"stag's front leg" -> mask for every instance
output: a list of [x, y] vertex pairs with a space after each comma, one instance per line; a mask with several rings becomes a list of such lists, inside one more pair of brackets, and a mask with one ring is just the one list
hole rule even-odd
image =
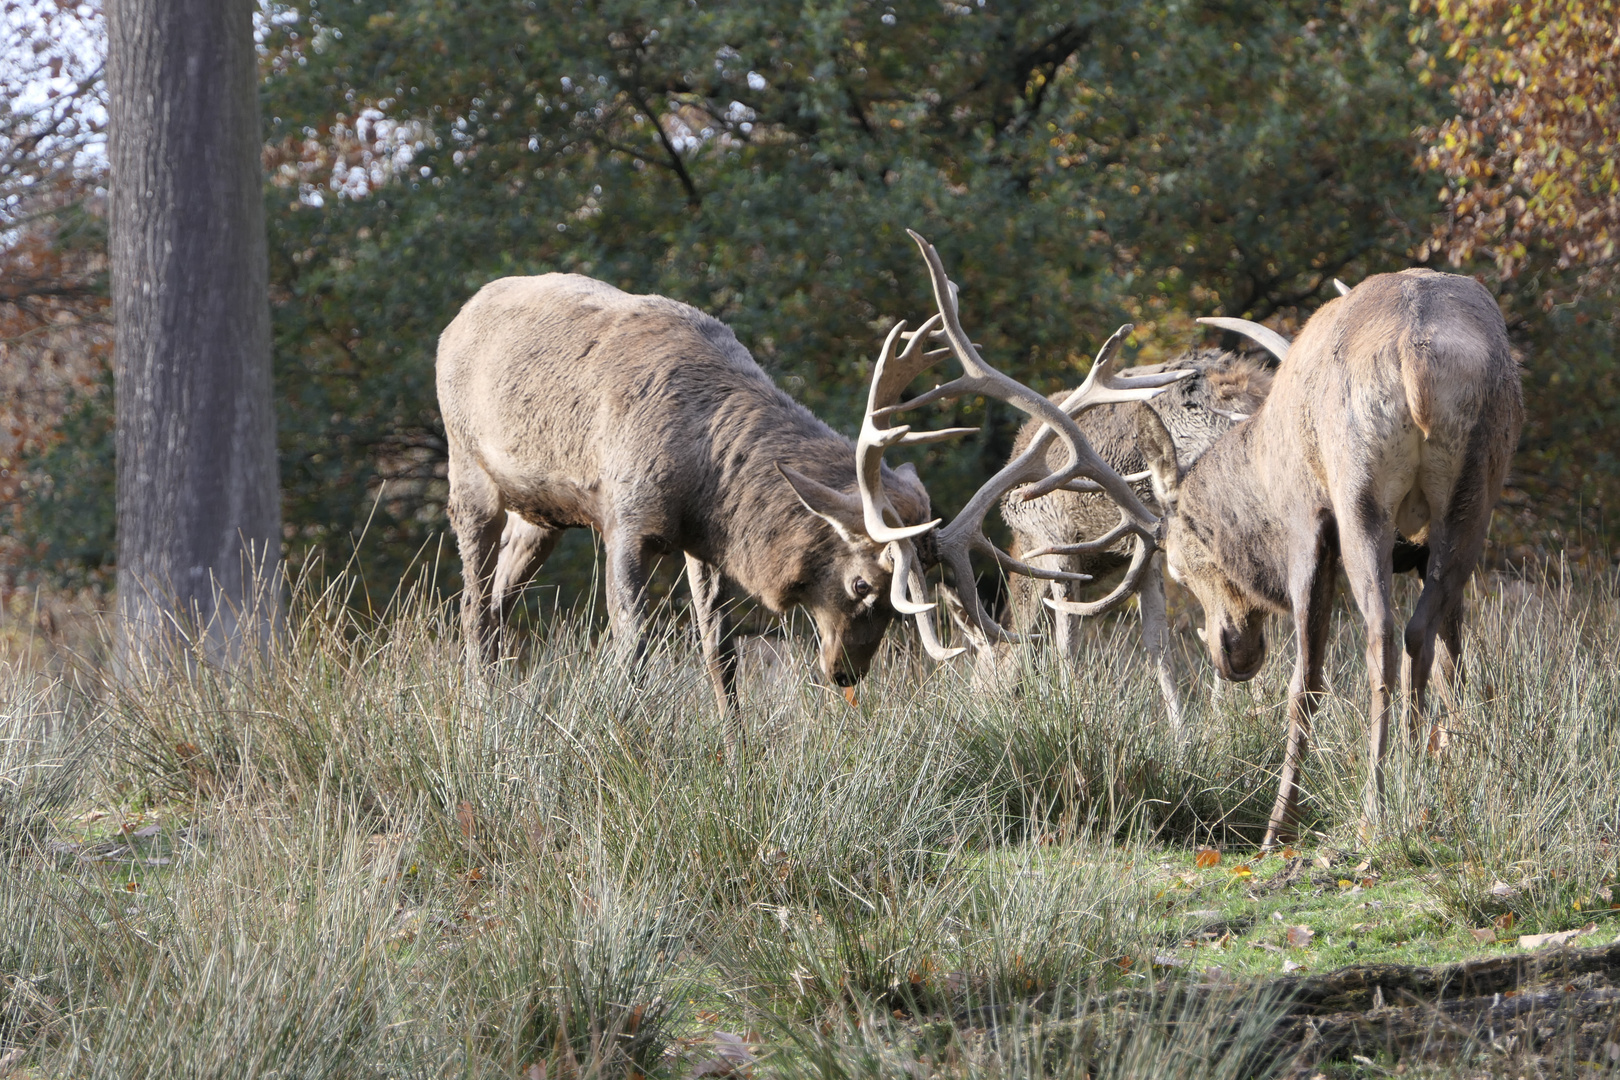
[[1155, 554], [1143, 578], [1138, 600], [1144, 643], [1157, 675], [1167, 712], [1167, 717], [1172, 734], [1179, 743], [1183, 736], [1181, 707], [1170, 655], [1170, 636], [1163, 576], [1164, 557], [1162, 552]]
[[1399, 650], [1393, 617], [1391, 555], [1394, 532], [1387, 521], [1362, 519], [1347, 523], [1341, 518], [1340, 544], [1347, 578], [1366, 627], [1367, 641], [1366, 661], [1370, 688], [1368, 754], [1369, 774], [1363, 797], [1362, 835], [1370, 838], [1382, 816], [1385, 783], [1384, 772], [1393, 697], [1399, 685]]
[[501, 496], [494, 482], [472, 458], [452, 447], [449, 468], [450, 492], [447, 511], [460, 550], [464, 583], [461, 600], [461, 616], [468, 667], [474, 669], [498, 660], [498, 645], [495, 621], [488, 598], [497, 563], [506, 516]]
[[[1081, 652], [1082, 617], [1078, 615], [1060, 610], [1055, 610], [1051, 612], [1054, 623], [1054, 633], [1055, 645], [1060, 655], [1072, 668], [1078, 664]], [[1053, 580], [1047, 584], [1052, 597], [1058, 601], [1077, 601], [1081, 598], [1079, 586], [1066, 582]], [[1034, 561], [1041, 568], [1071, 572], [1078, 572], [1077, 560], [1063, 556], [1045, 556]]]
[[621, 661], [638, 664], [644, 654], [646, 641], [648, 571], [647, 566], [647, 544], [642, 537], [626, 529], [614, 529], [604, 535], [606, 562], [606, 595], [610, 629], [614, 642], [614, 651]]
[[1291, 679], [1288, 710], [1289, 728], [1277, 799], [1272, 809], [1262, 850], [1272, 850], [1283, 832], [1297, 821], [1299, 789], [1298, 776], [1308, 745], [1312, 720], [1326, 689], [1323, 675], [1338, 562], [1336, 555], [1324, 540], [1319, 549], [1316, 563], [1299, 574], [1291, 594], [1296, 636], [1296, 666]]
[[686, 558], [688, 578], [703, 657], [725, 724], [725, 736], [728, 758], [737, 754], [743, 741], [737, 692], [738, 659], [724, 604], [723, 579], [719, 569], [689, 554]]

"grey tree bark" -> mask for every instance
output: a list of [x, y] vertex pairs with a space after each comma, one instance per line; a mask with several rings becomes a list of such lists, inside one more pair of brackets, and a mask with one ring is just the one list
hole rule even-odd
[[111, 169], [110, 254], [115, 335], [118, 588], [124, 662], [139, 662], [170, 651], [183, 635], [202, 644], [211, 659], [230, 660], [246, 645], [263, 642], [279, 615], [280, 504], [272, 396], [266, 246], [252, 0], [109, 0], [109, 154]]

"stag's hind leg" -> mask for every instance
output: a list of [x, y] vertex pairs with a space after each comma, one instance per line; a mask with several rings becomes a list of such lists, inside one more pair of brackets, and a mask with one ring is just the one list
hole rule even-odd
[[1392, 599], [1392, 552], [1394, 540], [1393, 524], [1369, 491], [1344, 501], [1349, 511], [1339, 515], [1339, 544], [1346, 575], [1365, 626], [1367, 638], [1366, 659], [1370, 689], [1368, 720], [1368, 778], [1363, 799], [1363, 833], [1370, 833], [1382, 815], [1384, 791], [1384, 765], [1394, 691], [1399, 687], [1400, 669]]
[[491, 616], [499, 632], [503, 631], [520, 592], [532, 579], [555, 548], [561, 536], [561, 530], [536, 524], [508, 511], [500, 541], [498, 558], [493, 575], [492, 594], [490, 600]]
[[[1082, 616], [1054, 609], [1050, 613], [1054, 623], [1054, 636], [1056, 648], [1065, 661], [1072, 667], [1078, 663], [1081, 654]], [[1033, 561], [1042, 568], [1073, 573], [1081, 570], [1078, 559], [1070, 555], [1047, 555]], [[1059, 601], [1080, 601], [1080, 586], [1067, 582], [1054, 580], [1046, 583], [1052, 599]]]
[[1486, 499], [1485, 463], [1468, 462], [1439, 511], [1431, 521], [1429, 539], [1430, 559], [1423, 589], [1404, 634], [1405, 651], [1411, 659], [1411, 721], [1414, 738], [1420, 735], [1421, 718], [1426, 712], [1428, 686], [1436, 657], [1436, 639], [1443, 645], [1440, 668], [1444, 693], [1455, 700], [1461, 669], [1461, 628], [1464, 596], [1469, 578], [1482, 556], [1497, 482]]
[[447, 510], [460, 550], [464, 583], [461, 601], [461, 614], [467, 659], [470, 665], [493, 663], [497, 658], [496, 625], [488, 598], [500, 548], [501, 536], [506, 517], [503, 500], [494, 482], [475, 461], [452, 446], [448, 471], [450, 488]]

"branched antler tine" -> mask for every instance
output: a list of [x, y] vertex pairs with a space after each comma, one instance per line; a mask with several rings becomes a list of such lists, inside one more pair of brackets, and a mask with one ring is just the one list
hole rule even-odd
[[894, 541], [887, 545], [885, 555], [892, 568], [890, 588], [890, 604], [901, 615], [919, 615], [933, 610], [936, 605], [930, 602], [921, 602], [913, 599], [908, 592], [908, 583], [912, 572], [917, 569], [916, 552], [908, 541]]
[[992, 643], [1016, 643], [1024, 640], [1021, 636], [1008, 631], [990, 618], [981, 605], [974, 584], [974, 579], [966, 548], [958, 546], [948, 551], [941, 545], [941, 559], [952, 567], [957, 586], [948, 590], [955, 603], [954, 617], [960, 617], [971, 632], [970, 638], [977, 637]]
[[1134, 324], [1127, 323], [1121, 325], [1104, 343], [1098, 351], [1087, 377], [1079, 388], [1071, 394], [1070, 398], [1083, 397], [1088, 388], [1112, 381], [1116, 376], [1113, 366], [1127, 337], [1134, 329]]
[[[1058, 490], [1070, 491], [1080, 493], [1100, 493], [1106, 490], [1095, 481], [1083, 478], [1078, 478], [1061, 485]], [[1151, 471], [1145, 470], [1140, 472], [1123, 475], [1123, 479], [1128, 483], [1135, 484], [1151, 479]]]
[[[906, 348], [896, 357], [892, 357], [886, 366], [891, 375], [885, 387], [889, 395], [895, 397], [918, 375], [936, 362], [942, 350], [936, 349], [920, 352], [921, 346], [930, 338], [938, 337], [940, 333], [940, 317], [936, 314], [928, 319], [915, 331], [904, 331], [905, 323], [902, 319], [891, 332], [890, 339], [897, 333], [907, 341]], [[886, 352], [891, 349], [886, 341]]]
[[[928, 614], [919, 612], [914, 617], [924, 649], [935, 662], [943, 662], [963, 653], [967, 650], [960, 647], [948, 648], [940, 641], [933, 618]], [[926, 581], [919, 566], [912, 564], [906, 569], [905, 580], [911, 603], [921, 603], [920, 598], [926, 594]], [[929, 603], [928, 608], [936, 606]]]
[[897, 444], [906, 446], [929, 444], [978, 433], [979, 428], [951, 428], [932, 431], [918, 432], [905, 435]]
[[960, 324], [958, 301], [959, 288], [948, 277], [936, 249], [915, 231], [907, 229], [908, 234], [918, 246], [928, 266], [937, 308], [942, 318], [942, 331], [969, 379], [981, 377], [989, 370]]
[[[982, 523], [990, 508], [1012, 489], [1025, 484], [1024, 499], [1037, 498], [1083, 476], [1092, 480], [1120, 506], [1141, 549], [1152, 552], [1158, 520], [1142, 503], [1127, 480], [1096, 454], [1072, 416], [1047, 398], [986, 364], [960, 324], [957, 286], [949, 280], [937, 251], [916, 232], [908, 230], [926, 261], [944, 335], [965, 375], [907, 404], [914, 405], [971, 392], [1001, 399], [1044, 423], [1024, 451], [980, 488], [954, 520], [936, 535], [938, 560], [951, 567], [958, 587], [948, 593], [962, 609], [951, 613], [971, 629], [970, 640], [1006, 641], [1018, 639], [986, 616], [971, 586], [970, 550], [976, 548], [989, 554], [1010, 571], [1063, 580], [1079, 580], [1063, 571], [1040, 571], [1001, 552], [983, 536]], [[1105, 401], [1143, 400], [1193, 372], [1172, 372], [1130, 380], [1118, 378], [1110, 365], [1131, 327], [1123, 327], [1105, 344], [1075, 404], [1075, 412]], [[1068, 463], [1048, 475], [1045, 458], [1053, 438], [1060, 438], [1068, 451]]]
[[[939, 316], [933, 316], [916, 331], [907, 333], [905, 321], [898, 322], [887, 335], [874, 368], [867, 406], [856, 448], [858, 485], [863, 509], [863, 523], [870, 538], [877, 543], [889, 543], [906, 540], [924, 534], [939, 524], [939, 520], [911, 526], [891, 525], [888, 518], [895, 516], [882, 486], [882, 457], [886, 448], [892, 445], [933, 441], [928, 432], [912, 436], [907, 427], [889, 428], [886, 423], [887, 410], [916, 375], [934, 362], [921, 352], [922, 343], [937, 330]], [[895, 345], [904, 338], [907, 346], [896, 355]]]
[[977, 390], [976, 381], [966, 377], [962, 377], [937, 386], [908, 400], [874, 410], [873, 418], [884, 418], [896, 413], [917, 409], [934, 403], [938, 401], [960, 397]]
[[[1095, 386], [1069, 415], [1074, 416], [1085, 409], [1101, 405], [1150, 400], [1162, 392], [1169, 383], [1156, 381], [1152, 386], [1140, 387], [1121, 381]], [[1178, 377], [1170, 382], [1179, 381], [1182, 376], [1194, 374], [1191, 370], [1168, 373]]]
[[921, 524], [909, 526], [888, 526], [879, 514], [875, 519], [879, 524], [874, 524], [874, 517], [868, 515], [864, 518], [869, 538], [876, 543], [886, 543], [902, 540], [909, 540], [925, 534], [939, 525], [942, 519], [937, 518]]
[[1138, 521], [1144, 534], [1150, 534], [1156, 526], [1157, 518], [1141, 502], [1127, 481], [1099, 458], [1095, 463], [1085, 462], [1075, 463], [1025, 487], [1019, 495], [1025, 501], [1032, 501], [1063, 487], [1083, 472], [1091, 476], [1108, 496]]
[[1073, 418], [1086, 409], [1099, 405], [1151, 399], [1167, 387], [1196, 373], [1189, 369], [1129, 377], [1116, 372], [1113, 365], [1123, 341], [1133, 328], [1133, 324], [1123, 324], [1108, 340], [1099, 351], [1086, 380], [1065, 398], [1059, 408]]
[[1122, 582], [1106, 597], [1093, 602], [1078, 602], [1045, 598], [1043, 602], [1054, 610], [1084, 617], [1089, 617], [1104, 613], [1127, 599], [1138, 590], [1156, 549], [1142, 537], [1138, 536], [1132, 561]]
[[1027, 557], [1031, 559], [1046, 555], [1084, 554], [1106, 549], [1123, 537], [1133, 533], [1132, 524], [1128, 518], [1122, 517], [1121, 522], [1108, 532], [1090, 541], [1064, 545], [1050, 545], [1028, 553]]
[[[993, 556], [1003, 570], [1034, 578], [1084, 584], [1094, 580], [1093, 576], [1081, 573], [1043, 568], [1025, 562], [1003, 551], [997, 546], [987, 540], [979, 547]], [[1052, 549], [1042, 549], [1043, 554]]]
[[[1063, 572], [1044, 572], [1011, 557], [983, 538], [982, 519], [1007, 491], [1034, 480], [1035, 498], [1084, 474], [1091, 478], [1134, 518], [1134, 533], [1150, 545], [1157, 521], [1120, 475], [1092, 449], [1074, 420], [1053, 402], [987, 365], [962, 327], [955, 283], [947, 278], [939, 254], [927, 240], [912, 232], [927, 268], [946, 337], [965, 376], [932, 394], [936, 398], [962, 390], [997, 397], [1046, 423], [1026, 450], [977, 491], [959, 515], [939, 532], [936, 544], [942, 562], [950, 563], [959, 581], [973, 580], [968, 551], [976, 547], [1013, 572], [1072, 581], [1080, 580]], [[1110, 362], [1131, 328], [1128, 324], [1104, 344], [1081, 396], [1095, 405], [1099, 396], [1131, 401], [1149, 397], [1192, 372], [1171, 372], [1130, 382], [1116, 382]], [[1008, 633], [985, 616], [976, 596], [957, 588], [963, 616], [987, 641], [1009, 641]], [[1069, 464], [1047, 477], [1047, 446], [1058, 436], [1069, 449]]]

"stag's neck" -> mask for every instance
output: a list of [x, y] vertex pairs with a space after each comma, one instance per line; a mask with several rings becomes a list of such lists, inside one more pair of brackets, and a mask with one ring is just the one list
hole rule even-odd
[[1260, 603], [1277, 611], [1289, 611], [1290, 560], [1305, 541], [1302, 533], [1319, 530], [1321, 493], [1305, 464], [1305, 450], [1288, 429], [1262, 422], [1268, 418], [1264, 412], [1219, 440], [1196, 462], [1183, 482], [1178, 512], [1196, 522], [1195, 530], [1214, 553], [1228, 577]]
[[790, 606], [792, 593], [821, 558], [822, 549], [835, 539], [829, 526], [806, 509], [777, 467], [778, 462], [830, 487], [852, 491], [855, 478], [855, 446], [780, 391], [779, 399], [731, 414], [712, 430], [710, 462], [712, 474], [695, 552], [778, 613]]

